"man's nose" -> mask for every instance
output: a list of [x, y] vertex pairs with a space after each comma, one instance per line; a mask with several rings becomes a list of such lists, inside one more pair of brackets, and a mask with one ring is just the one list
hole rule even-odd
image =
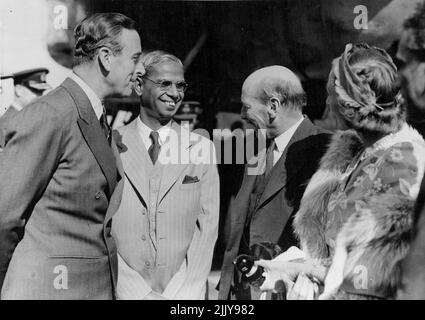
[[167, 90], [167, 94], [173, 97], [178, 97], [179, 93], [179, 91], [177, 89], [176, 84], [173, 83], [169, 89]]
[[241, 112], [240, 113], [242, 118], [245, 117], [246, 117], [247, 111], [247, 109], [244, 105], [241, 109]]
[[140, 61], [135, 67], [135, 69], [133, 75], [133, 79], [131, 80], [135, 81], [138, 77], [142, 77], [146, 72], [146, 71], [142, 63]]

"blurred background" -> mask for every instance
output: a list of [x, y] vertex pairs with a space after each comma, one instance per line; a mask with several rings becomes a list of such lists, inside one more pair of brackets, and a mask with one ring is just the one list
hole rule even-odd
[[[365, 42], [386, 49], [398, 61], [395, 57], [403, 21], [413, 13], [419, 0], [357, 0], [302, 0], [260, 1], [156, 1], [134, 0], [0, 0], [0, 73], [4, 75], [26, 69], [42, 67], [48, 68], [47, 82], [54, 87], [60, 84], [71, 72], [74, 42], [73, 29], [85, 16], [98, 12], [121, 12], [138, 22], [143, 50], [163, 49], [176, 55], [184, 62], [187, 81], [190, 85], [177, 119], [191, 121], [194, 127], [200, 127], [208, 130], [244, 128], [245, 124], [240, 118], [240, 90], [244, 79], [254, 70], [264, 66], [278, 64], [288, 67], [298, 74], [308, 95], [308, 104], [304, 112], [313, 120], [321, 119], [324, 110], [326, 97], [326, 82], [332, 59], [341, 54], [347, 42]], [[214, 259], [214, 268], [220, 268], [226, 235], [223, 225], [233, 198], [238, 191], [240, 178], [243, 172], [243, 165], [221, 164], [219, 168], [221, 179], [221, 203], [220, 232]], [[114, 129], [127, 123], [138, 115], [139, 104], [136, 95], [129, 98], [111, 97], [106, 102], [110, 122]], [[0, 106], [7, 106], [13, 98], [13, 83], [5, 79], [0, 85]], [[355, 20], [361, 12], [354, 10], [357, 5], [363, 5], [367, 10], [367, 28], [355, 28]]]

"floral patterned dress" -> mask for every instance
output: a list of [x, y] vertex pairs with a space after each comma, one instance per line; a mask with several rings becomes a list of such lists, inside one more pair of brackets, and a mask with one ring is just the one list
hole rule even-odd
[[359, 135], [353, 130], [349, 130], [335, 133], [317, 172], [313, 175], [302, 198], [300, 208], [294, 219], [294, 231], [306, 256], [329, 268], [328, 277], [339, 282], [342, 273], [343, 282], [334, 298], [340, 299], [387, 298], [393, 295], [400, 281], [400, 263], [404, 258], [409, 248], [413, 221], [413, 207], [418, 194], [425, 168], [425, 141], [419, 133], [405, 123], [399, 132], [387, 135], [370, 146], [365, 148]]
[[[410, 127], [406, 125], [401, 131], [384, 137], [368, 148], [364, 148], [357, 153], [347, 167], [340, 178], [340, 182], [335, 192], [330, 195], [327, 205], [327, 222], [324, 227], [325, 240], [331, 257], [333, 257], [338, 236], [347, 220], [354, 214], [373, 209], [376, 211], [372, 199], [378, 199], [383, 195], [393, 198], [400, 197], [405, 197], [414, 201], [418, 193], [424, 170], [424, 154], [423, 141], [416, 143]], [[385, 297], [389, 291], [382, 286], [382, 291], [376, 284], [382, 275], [376, 274], [376, 270], [382, 269], [379, 265], [385, 262], [376, 255], [358, 256], [356, 266], [368, 266], [364, 269], [369, 270], [364, 288], [360, 290], [353, 287], [354, 281], [345, 280], [342, 286], [343, 291], [369, 296]], [[365, 236], [360, 232], [356, 231], [359, 238]], [[352, 298], [352, 294], [345, 297]]]
[[338, 189], [330, 197], [328, 204], [328, 219], [326, 234], [327, 242], [331, 248], [334, 247], [334, 242], [339, 231], [343, 225], [354, 212], [359, 211], [368, 207], [368, 199], [375, 195], [382, 193], [387, 193], [402, 194], [413, 197], [417, 197], [417, 185], [421, 181], [418, 175], [418, 159], [416, 159], [413, 146], [411, 142], [398, 142], [390, 146], [393, 135], [389, 135], [376, 142], [374, 145], [365, 149], [353, 159], [351, 163], [347, 168]]

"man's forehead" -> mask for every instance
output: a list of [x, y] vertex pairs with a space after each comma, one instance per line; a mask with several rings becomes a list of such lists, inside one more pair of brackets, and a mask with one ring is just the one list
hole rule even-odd
[[120, 41], [124, 51], [128, 52], [130, 55], [137, 54], [141, 54], [141, 44], [140, 37], [136, 30], [123, 29], [121, 34]]
[[175, 61], [169, 60], [167, 60], [153, 66], [151, 70], [151, 75], [162, 76], [178, 76], [184, 78], [184, 70], [182, 65]]
[[254, 81], [251, 81], [254, 79], [247, 79], [243, 84], [241, 92], [241, 98], [245, 98], [246, 99], [251, 98], [256, 95], [259, 88], [258, 82]]

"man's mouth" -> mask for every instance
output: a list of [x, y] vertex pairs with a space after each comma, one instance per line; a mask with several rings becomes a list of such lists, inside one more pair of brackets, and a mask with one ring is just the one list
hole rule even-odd
[[161, 100], [161, 101], [171, 107], [175, 107], [176, 106], [176, 102], [172, 101], [167, 101]]

